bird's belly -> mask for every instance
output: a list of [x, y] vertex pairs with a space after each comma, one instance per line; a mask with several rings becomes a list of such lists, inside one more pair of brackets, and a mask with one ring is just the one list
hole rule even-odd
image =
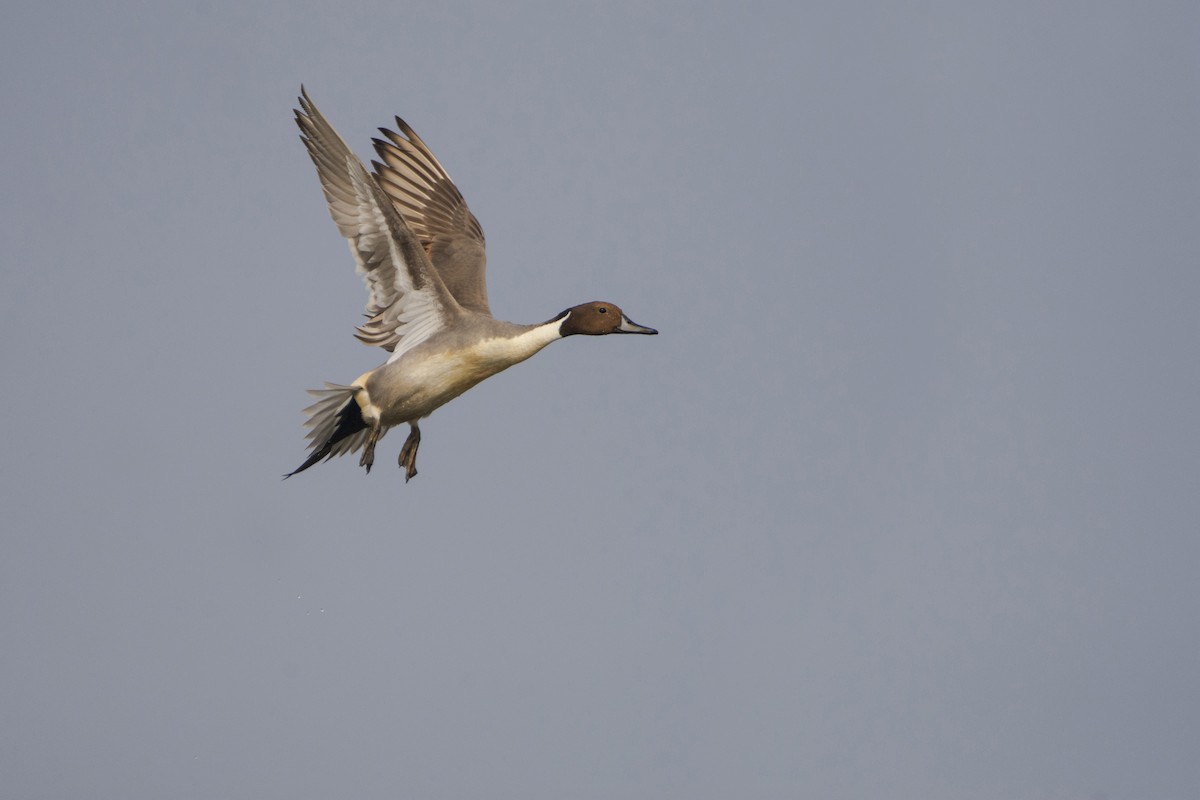
[[389, 426], [411, 421], [427, 416], [433, 411], [509, 365], [472, 352], [459, 353], [442, 353], [415, 360], [402, 359], [385, 365], [369, 374], [365, 382], [370, 404], [379, 410], [381, 422]]

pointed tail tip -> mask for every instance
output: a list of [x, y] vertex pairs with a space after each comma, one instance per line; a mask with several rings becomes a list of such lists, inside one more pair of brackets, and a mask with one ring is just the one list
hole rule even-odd
[[304, 471], [319, 461], [322, 456], [326, 454], [327, 450], [323, 450], [317, 452], [312, 455], [303, 463], [298, 467], [292, 471], [283, 475], [282, 480], [285, 480], [299, 473]]

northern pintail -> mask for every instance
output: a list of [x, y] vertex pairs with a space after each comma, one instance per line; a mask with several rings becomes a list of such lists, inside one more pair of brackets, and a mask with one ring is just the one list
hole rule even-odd
[[534, 355], [551, 342], [574, 334], [601, 335], [616, 333], [657, 334], [656, 330], [633, 323], [615, 304], [599, 301], [573, 306], [542, 324], [522, 325], [494, 319], [489, 309], [485, 276], [485, 242], [482, 229], [442, 165], [415, 132], [397, 116], [398, 133], [380, 128], [385, 139], [373, 139], [378, 159], [371, 174], [319, 112], [301, 86], [300, 109], [294, 111], [302, 139], [314, 163], [334, 222], [347, 241], [369, 294], [366, 323], [357, 328], [357, 339], [392, 353], [386, 362], [346, 385], [326, 383], [324, 389], [308, 391], [319, 399], [306, 409], [310, 456], [289, 477], [323, 460], [363, 449], [360, 465], [371, 471], [376, 443], [391, 427], [407, 422], [411, 430], [398, 458], [408, 481], [417, 474], [416, 457], [421, 437], [418, 421], [487, 378]]

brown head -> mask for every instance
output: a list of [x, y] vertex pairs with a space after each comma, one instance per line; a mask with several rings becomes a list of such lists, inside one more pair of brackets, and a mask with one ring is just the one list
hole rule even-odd
[[556, 319], [561, 320], [560, 332], [563, 337], [576, 334], [593, 335], [602, 335], [618, 333], [657, 334], [658, 330], [638, 325], [633, 322], [614, 304], [601, 301], [594, 301], [573, 307], [561, 313]]

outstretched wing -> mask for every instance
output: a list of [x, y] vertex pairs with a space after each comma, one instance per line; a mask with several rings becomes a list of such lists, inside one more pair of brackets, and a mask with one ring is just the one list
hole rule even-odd
[[395, 118], [400, 134], [381, 127], [384, 139], [373, 139], [380, 161], [372, 162], [379, 185], [395, 204], [402, 217], [418, 237], [447, 288], [462, 307], [490, 315], [487, 293], [485, 240], [481, 226], [469, 209], [462, 195], [438, 160], [416, 133], [400, 117]]
[[315, 107], [303, 87], [296, 119], [304, 143], [317, 170], [332, 218], [347, 241], [359, 273], [368, 289], [367, 322], [358, 328], [357, 339], [392, 352], [392, 361], [450, 323], [462, 311], [444, 284], [418, 240], [371, 175]]

